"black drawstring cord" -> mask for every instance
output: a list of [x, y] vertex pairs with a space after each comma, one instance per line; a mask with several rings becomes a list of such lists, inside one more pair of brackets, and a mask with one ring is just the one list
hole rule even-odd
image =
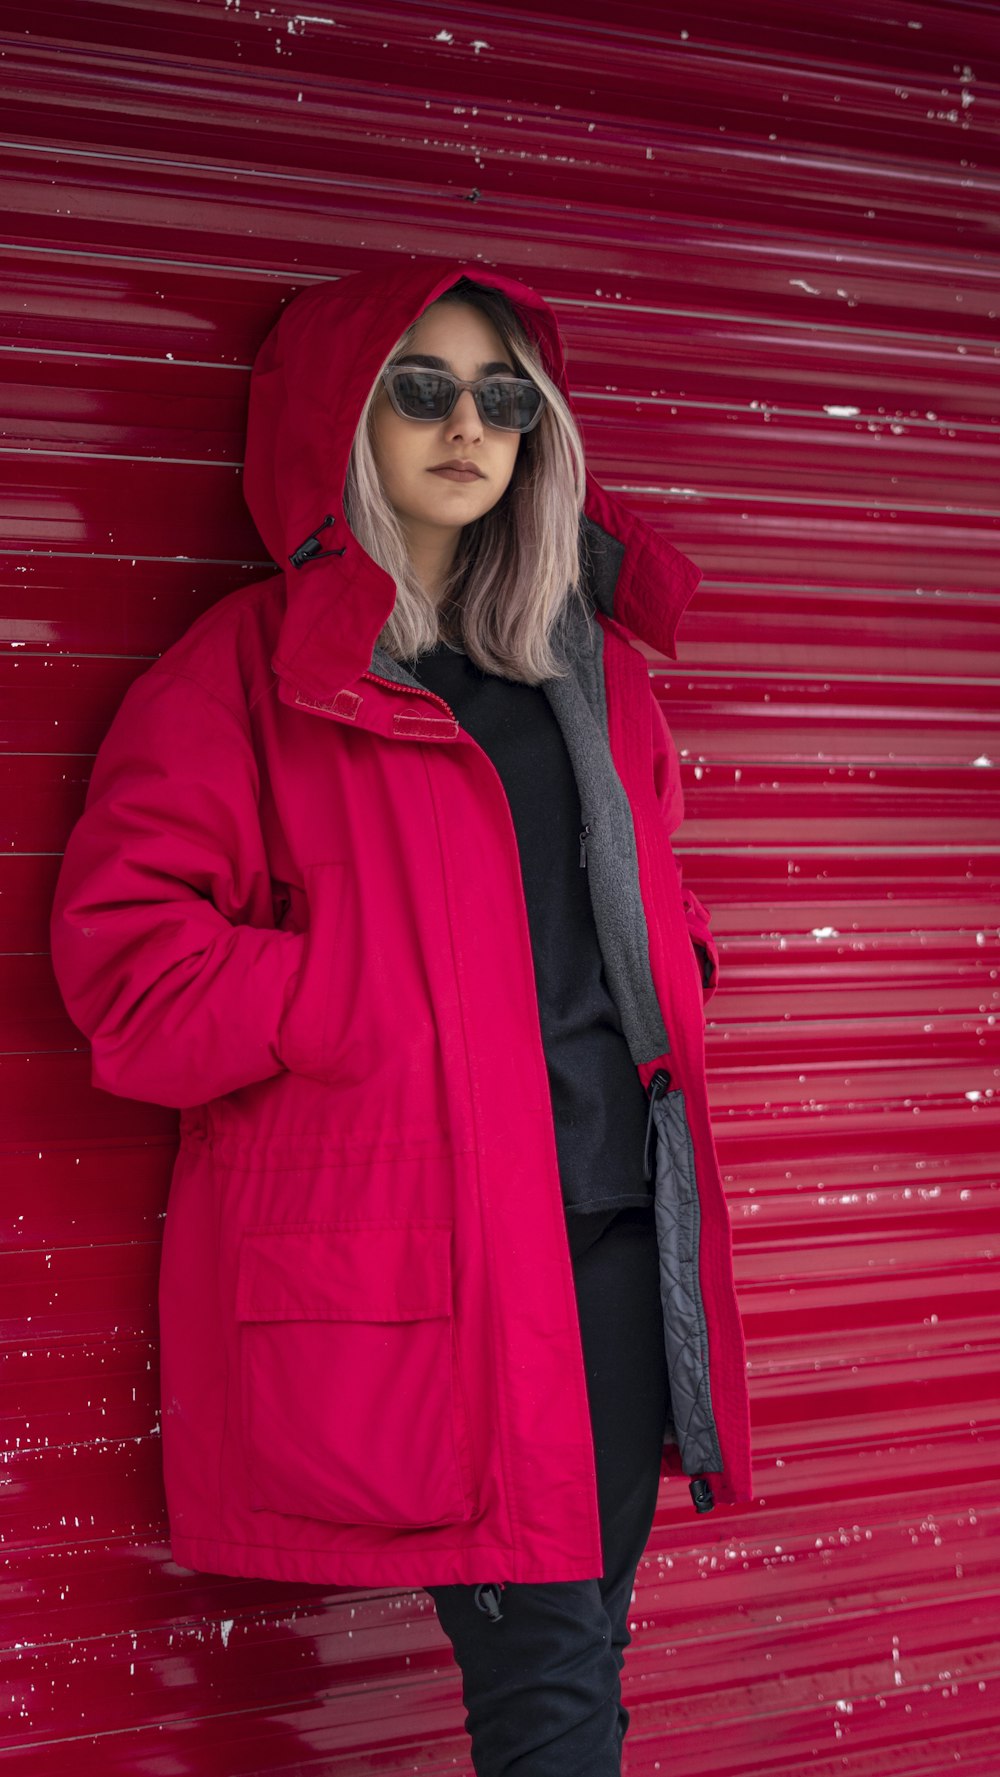
[[314, 560], [335, 556], [341, 556], [345, 553], [346, 545], [340, 549], [322, 550], [319, 533], [336, 522], [335, 515], [327, 515], [320, 525], [289, 556], [290, 563], [297, 569]]

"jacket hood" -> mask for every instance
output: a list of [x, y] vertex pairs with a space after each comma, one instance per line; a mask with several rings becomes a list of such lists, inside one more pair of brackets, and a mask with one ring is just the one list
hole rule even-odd
[[[367, 395], [396, 340], [430, 304], [464, 276], [498, 288], [512, 301], [528, 334], [537, 342], [544, 368], [569, 401], [564, 356], [555, 315], [543, 299], [520, 281], [488, 266], [431, 258], [415, 258], [315, 286], [290, 301], [259, 349], [252, 372], [244, 476], [244, 495], [263, 541], [286, 577], [287, 607], [274, 664], [277, 671], [319, 696], [350, 683], [371, 667], [372, 649], [396, 599], [393, 583], [352, 538], [343, 515], [343, 493], [352, 442]], [[702, 574], [693, 564], [588, 476], [585, 518], [591, 521], [603, 566], [604, 589], [597, 595], [604, 612], [658, 651], [673, 656], [675, 627]], [[311, 536], [317, 538], [298, 567], [291, 559]]]

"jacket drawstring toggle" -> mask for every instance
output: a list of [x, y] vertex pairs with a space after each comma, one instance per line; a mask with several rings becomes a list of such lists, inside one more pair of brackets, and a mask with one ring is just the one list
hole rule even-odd
[[689, 1488], [695, 1508], [698, 1513], [704, 1513], [714, 1509], [715, 1503], [713, 1492], [708, 1478], [704, 1476], [697, 1477], [689, 1483]]
[[319, 533], [336, 522], [335, 515], [327, 515], [320, 525], [288, 556], [291, 563], [297, 570], [312, 560], [322, 559], [332, 556], [341, 556], [345, 553], [346, 545], [340, 549], [322, 550]]
[[649, 1102], [644, 1149], [644, 1177], [647, 1182], [651, 1181], [653, 1176], [652, 1149], [654, 1134], [653, 1112], [656, 1100], [669, 1088], [671, 1081], [669, 1073], [662, 1069], [658, 1069], [651, 1078], [648, 1089]]
[[501, 1620], [503, 1614], [500, 1608], [500, 1592], [502, 1588], [502, 1583], [478, 1584], [475, 1589], [474, 1600], [476, 1607], [486, 1615], [494, 1622]]

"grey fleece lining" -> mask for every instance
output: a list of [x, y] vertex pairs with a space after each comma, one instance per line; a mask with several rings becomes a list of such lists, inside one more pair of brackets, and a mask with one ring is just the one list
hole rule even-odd
[[563, 734], [579, 788], [583, 823], [591, 826], [586, 843], [587, 870], [596, 930], [610, 990], [618, 1008], [633, 1061], [636, 1065], [664, 1056], [670, 1045], [652, 979], [645, 911], [640, 894], [635, 835], [630, 804], [611, 757], [607, 733], [603, 665], [603, 632], [574, 604], [562, 629], [565, 657], [572, 670], [570, 678], [545, 680], [543, 687]]
[[580, 530], [581, 563], [583, 580], [604, 615], [613, 618], [615, 590], [625, 552], [624, 544], [611, 536], [591, 520], [582, 516]]

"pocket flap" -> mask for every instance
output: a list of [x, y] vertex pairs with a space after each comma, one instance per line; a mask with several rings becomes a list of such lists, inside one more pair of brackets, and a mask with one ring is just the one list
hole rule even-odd
[[403, 1321], [442, 1317], [451, 1314], [451, 1228], [446, 1224], [416, 1225], [322, 1225], [260, 1229], [245, 1232], [241, 1245], [236, 1310], [238, 1320], [295, 1320]]

